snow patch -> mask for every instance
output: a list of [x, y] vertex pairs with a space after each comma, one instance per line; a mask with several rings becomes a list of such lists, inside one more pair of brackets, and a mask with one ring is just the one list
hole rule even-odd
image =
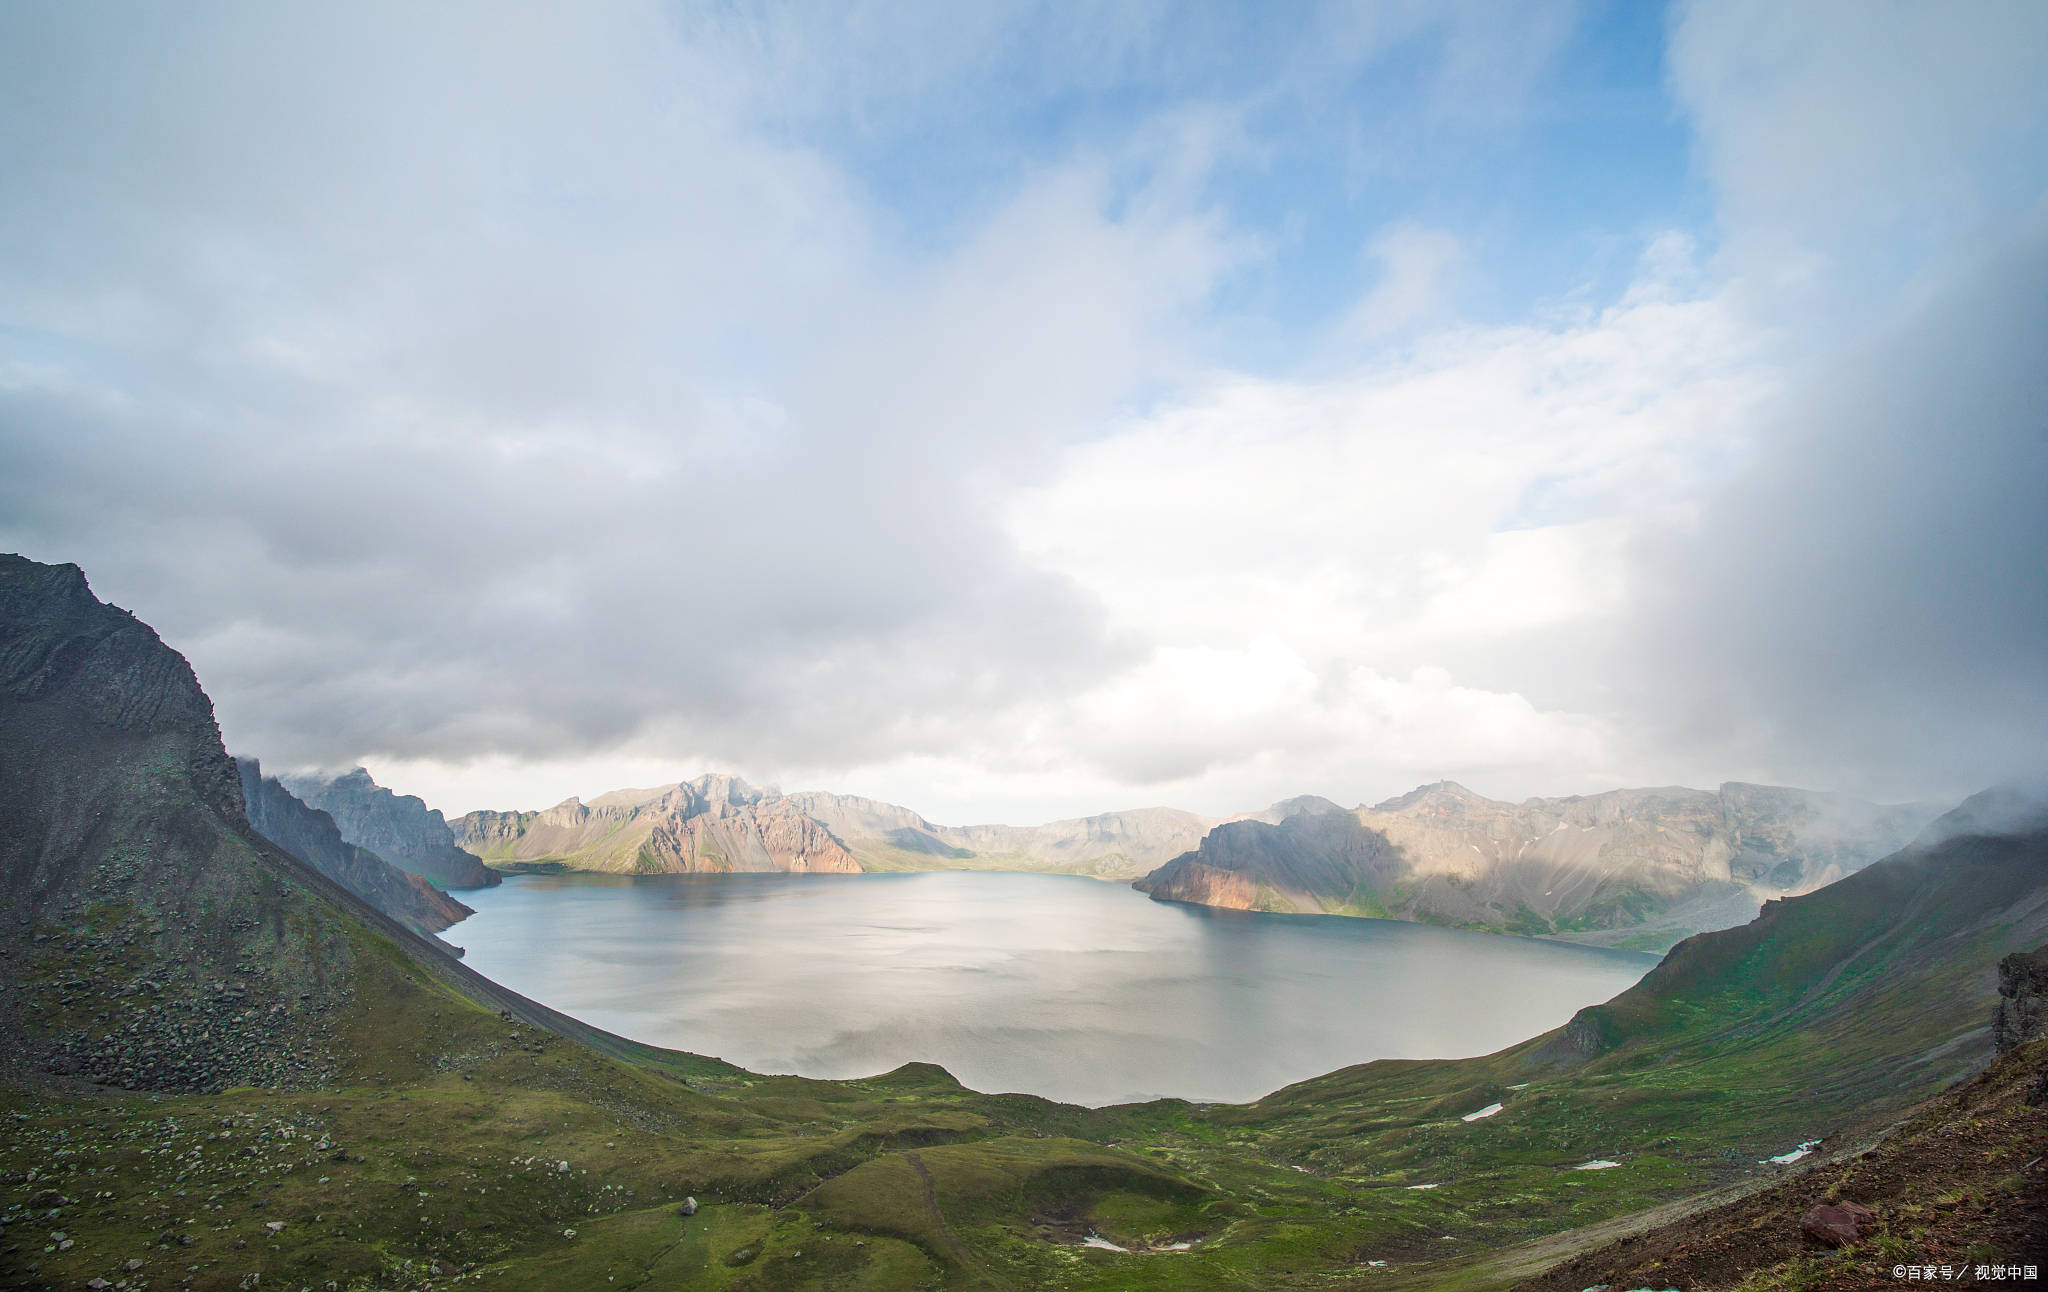
[[1580, 1170], [1600, 1170], [1616, 1168], [1622, 1164], [1618, 1162], [1604, 1159], [1596, 1159], [1579, 1165], [1573, 1169]]
[[1768, 1158], [1767, 1163], [1785, 1165], [1793, 1163], [1810, 1154], [1818, 1145], [1820, 1141], [1808, 1141], [1801, 1143], [1793, 1150], [1786, 1153]]
[[1472, 1113], [1464, 1115], [1461, 1120], [1468, 1123], [1493, 1116], [1502, 1111], [1504, 1106], [1502, 1103], [1496, 1102]]
[[1435, 1183], [1426, 1183], [1406, 1187], [1410, 1190], [1433, 1190], [1439, 1188], [1441, 1184]]
[[[1098, 1234], [1091, 1232], [1082, 1240], [1082, 1246], [1132, 1255], [1132, 1249], [1121, 1246], [1103, 1238]], [[1151, 1250], [1155, 1251], [1182, 1252], [1191, 1250], [1194, 1244], [1190, 1241], [1183, 1240], [1170, 1243]]]

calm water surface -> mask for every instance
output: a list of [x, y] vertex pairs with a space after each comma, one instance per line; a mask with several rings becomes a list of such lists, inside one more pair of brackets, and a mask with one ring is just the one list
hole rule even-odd
[[938, 1063], [977, 1091], [1024, 1091], [1088, 1105], [1156, 1097], [1241, 1101], [1345, 1065], [1386, 1057], [1457, 1057], [1489, 1052], [1565, 1022], [1578, 1007], [1611, 998], [1656, 964], [1656, 957], [1387, 921], [1260, 915], [1154, 902], [1127, 887], [1077, 877], [958, 872], [851, 876], [517, 876], [494, 889], [460, 894], [478, 913], [448, 932], [478, 971], [539, 1001], [636, 1040], [717, 1056], [757, 1071], [834, 1078], [868, 1076], [916, 1059]]

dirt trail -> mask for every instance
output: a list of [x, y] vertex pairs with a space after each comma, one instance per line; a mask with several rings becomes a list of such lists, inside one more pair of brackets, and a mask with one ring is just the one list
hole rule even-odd
[[950, 1256], [960, 1265], [973, 1265], [973, 1260], [967, 1248], [950, 1227], [939, 1206], [933, 1176], [915, 1152], [907, 1152], [902, 1155], [918, 1175], [922, 1183], [925, 1206]]

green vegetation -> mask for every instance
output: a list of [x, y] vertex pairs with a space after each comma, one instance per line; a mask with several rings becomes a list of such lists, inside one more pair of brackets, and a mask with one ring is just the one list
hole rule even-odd
[[[1965, 900], [1920, 894], [1915, 923], [1870, 924], [1867, 914], [1902, 894], [1873, 882], [1873, 891], [1776, 905], [1757, 926], [1690, 946], [1638, 988], [1555, 1033], [1483, 1059], [1365, 1064], [1291, 1087], [1250, 1106], [1197, 1107], [1176, 1101], [1094, 1110], [968, 1091], [928, 1064], [848, 1083], [764, 1077], [713, 1060], [610, 1041], [596, 1049], [492, 1012], [421, 969], [387, 939], [355, 934], [356, 997], [338, 1048], [348, 1059], [333, 1088], [168, 1097], [0, 1093], [0, 1179], [9, 1182], [11, 1275], [63, 1287], [114, 1275], [134, 1259], [154, 1284], [235, 1289], [253, 1272], [284, 1286], [393, 1287], [1322, 1288], [1333, 1274], [1379, 1272], [1395, 1286], [1496, 1286], [1593, 1241], [1599, 1225], [1691, 1193], [1777, 1178], [1760, 1160], [1933, 1091], [1970, 1064], [1959, 1042], [1982, 1023], [1985, 973], [2016, 930], [1964, 917]], [[1993, 868], [1970, 891], [1995, 890], [2007, 872]]]

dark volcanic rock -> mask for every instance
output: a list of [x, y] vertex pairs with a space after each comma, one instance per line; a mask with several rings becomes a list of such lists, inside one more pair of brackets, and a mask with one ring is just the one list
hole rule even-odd
[[211, 706], [186, 661], [130, 614], [97, 601], [78, 569], [0, 555], [0, 954], [0, 1080], [83, 1079], [133, 1088], [214, 1089], [236, 1084], [286, 1086], [314, 1084], [332, 1069], [332, 1022], [350, 998], [352, 947], [344, 917], [313, 895], [329, 883], [261, 838], [247, 823], [239, 774], [222, 747]]
[[345, 840], [331, 815], [301, 802], [275, 778], [264, 777], [256, 759], [236, 758], [250, 824], [287, 852], [352, 891], [378, 909], [423, 934], [437, 933], [474, 912], [435, 887], [422, 876], [401, 870], [373, 852]]
[[2048, 1035], [2048, 946], [2026, 953], [2014, 953], [2001, 960], [1998, 967], [2000, 999], [1995, 1009], [1992, 1030], [1996, 1052], [2002, 1054]]
[[336, 778], [298, 777], [288, 779], [286, 786], [301, 801], [330, 815], [345, 841], [373, 852], [392, 865], [446, 888], [488, 887], [502, 882], [501, 876], [473, 854], [457, 846], [455, 836], [440, 811], [431, 809], [417, 796], [401, 795], [378, 785], [363, 768], [357, 768]]

